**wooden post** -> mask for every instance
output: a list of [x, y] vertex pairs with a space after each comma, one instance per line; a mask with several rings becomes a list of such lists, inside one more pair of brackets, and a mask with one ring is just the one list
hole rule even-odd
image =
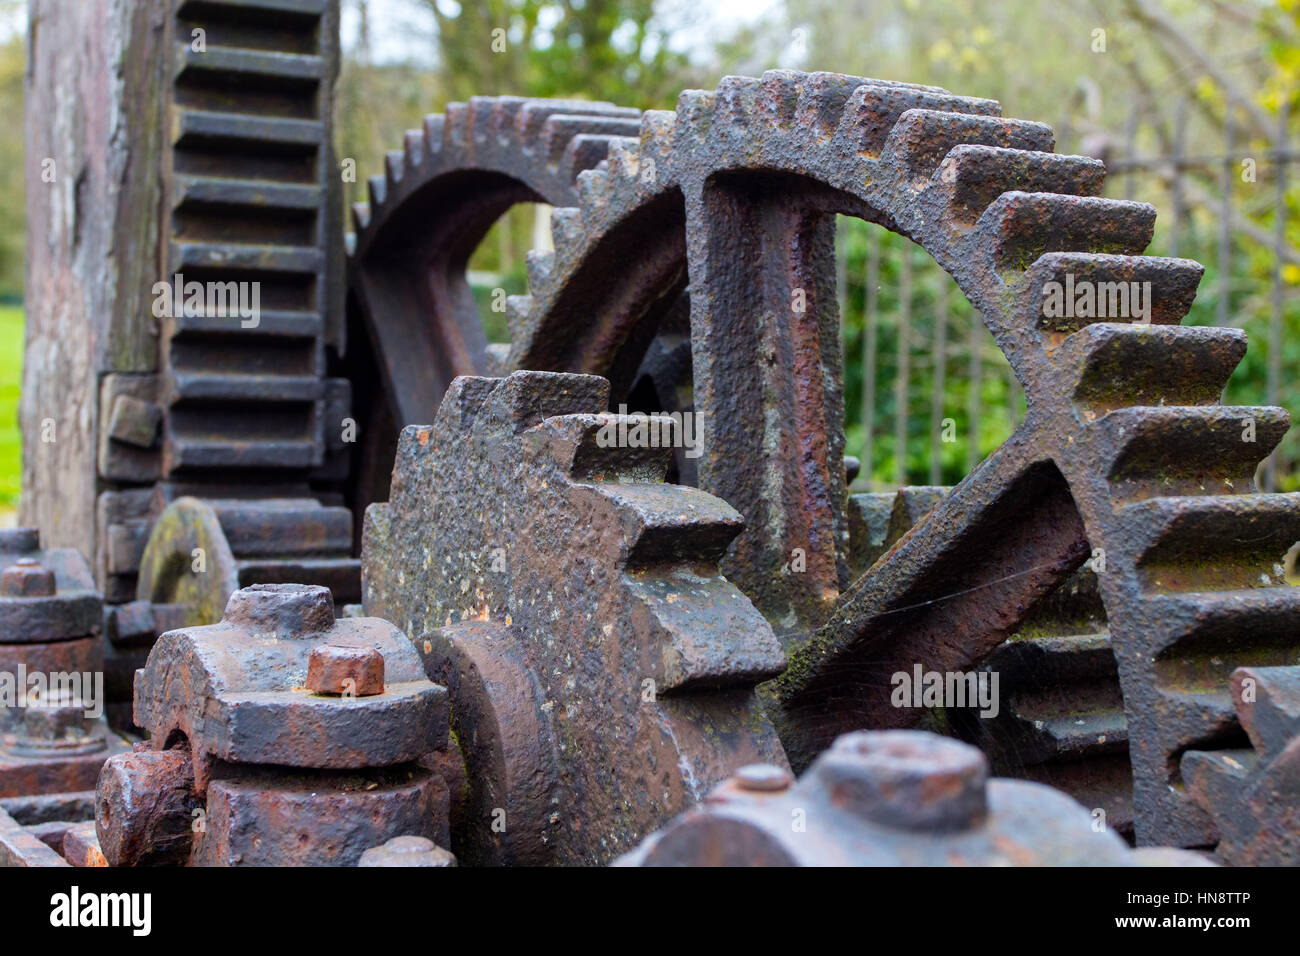
[[25, 98], [27, 259], [25, 284], [26, 334], [20, 416], [23, 451], [23, 475], [19, 522], [40, 527], [43, 547], [72, 547], [94, 556], [100, 377], [109, 373], [155, 373], [159, 355], [150, 289], [163, 272], [160, 233], [166, 130], [161, 122], [170, 78], [170, 2], [146, 0], [131, 4], [30, 0]]

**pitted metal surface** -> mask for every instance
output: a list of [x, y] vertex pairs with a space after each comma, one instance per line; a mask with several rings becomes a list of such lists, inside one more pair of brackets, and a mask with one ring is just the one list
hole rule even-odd
[[105, 759], [128, 748], [123, 739], [110, 732], [104, 717], [103, 647], [102, 642], [103, 603], [85, 559], [74, 549], [40, 549], [37, 528], [0, 530], [0, 798], [73, 793], [92, 789]]
[[781, 768], [747, 767], [713, 790], [701, 806], [686, 813], [616, 862], [623, 866], [1203, 866], [1207, 861], [1190, 851], [1177, 851], [1153, 861], [1130, 849], [1113, 831], [1094, 829], [1094, 817], [1081, 805], [1047, 786], [1016, 780], [990, 779], [985, 756], [974, 746], [919, 730], [854, 732], [838, 738], [796, 782]]
[[[336, 621], [328, 588], [298, 585], [259, 585], [234, 592], [220, 624], [168, 632], [158, 640], [136, 682], [136, 722], [150, 733], [150, 744], [109, 761], [99, 780], [96, 817], [100, 847], [111, 865], [352, 865], [368, 849], [399, 835], [426, 836], [446, 845], [448, 790], [441, 777], [421, 764], [423, 757], [447, 745], [446, 689], [427, 681], [419, 658], [404, 635], [388, 622], [364, 617]], [[312, 690], [311, 672], [318, 654], [350, 648], [353, 663], [335, 662], [339, 689]]]
[[627, 448], [603, 441], [621, 419], [605, 412], [609, 383], [593, 376], [518, 372], [505, 379], [458, 378], [444, 399], [434, 425], [406, 427], [399, 448], [390, 503], [370, 507], [362, 550], [366, 612], [390, 618], [412, 636], [432, 676], [451, 691], [454, 732], [465, 762], [469, 790], [451, 849], [465, 862], [600, 863], [631, 847], [648, 831], [697, 801], [736, 768], [755, 761], [784, 763], [784, 754], [758, 703], [753, 685], [780, 672], [785, 659], [770, 627], [743, 594], [716, 572], [716, 563], [743, 525], [737, 512], [701, 491], [663, 483], [671, 448]]
[[[805, 766], [840, 733], [859, 727], [901, 727], [918, 718], [889, 705], [889, 677], [899, 661], [945, 672], [977, 667], [1097, 550], [1106, 556], [1099, 589], [1123, 695], [1133, 771], [1136, 831], [1142, 843], [1204, 846], [1217, 841], [1213, 820], [1187, 793], [1176, 758], [1187, 749], [1233, 745], [1239, 726], [1227, 694], [1227, 675], [1238, 665], [1292, 662], [1300, 600], [1279, 569], [1300, 534], [1300, 498], [1256, 493], [1252, 474], [1289, 425], [1282, 409], [1221, 407], [1217, 398], [1246, 345], [1238, 329], [1180, 327], [1203, 270], [1193, 261], [1140, 256], [1153, 232], [1152, 206], [1099, 197], [1105, 167], [1093, 158], [1055, 155], [1049, 126], [1001, 117], [998, 104], [929, 88], [837, 75], [773, 71], [758, 79], [726, 77], [715, 90], [682, 93], [676, 111], [644, 113], [639, 136], [613, 140], [606, 161], [578, 176], [578, 206], [553, 215], [556, 252], [533, 257], [529, 296], [508, 303], [513, 337], [508, 366], [607, 374], [638, 366], [642, 349], [689, 274], [695, 410], [707, 423], [698, 484], [738, 508], [747, 523], [722, 566], [772, 622], [792, 659], [771, 711], [795, 766]], [[1012, 437], [947, 496], [929, 518], [857, 579], [851, 579], [843, 475], [843, 411], [831, 249], [834, 213], [862, 217], [911, 238], [947, 270], [980, 313], [1026, 391], [1028, 415]], [[1150, 283], [1150, 315], [1058, 319], [1046, 315], [1043, 289], [1048, 282]], [[785, 571], [795, 548], [808, 555], [805, 574]], [[1081, 649], [1058, 641], [1065, 657]]]

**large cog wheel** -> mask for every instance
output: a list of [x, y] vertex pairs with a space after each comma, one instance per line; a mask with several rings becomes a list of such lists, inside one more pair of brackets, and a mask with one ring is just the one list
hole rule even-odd
[[632, 848], [643, 836], [698, 801], [739, 767], [759, 761], [785, 765], [785, 755], [753, 687], [783, 670], [786, 659], [770, 627], [745, 596], [717, 572], [717, 562], [742, 526], [741, 516], [723, 502], [697, 489], [663, 483], [671, 448], [618, 446], [606, 439], [636, 421], [606, 413], [610, 385], [597, 377], [518, 371], [506, 379], [456, 378], [431, 426], [406, 427], [393, 471], [392, 499], [367, 511], [362, 559], [365, 609], [402, 622], [426, 662], [430, 678], [450, 688], [453, 729], [465, 761], [468, 793], [454, 819], [453, 847], [459, 858], [478, 863], [603, 863]]
[[[1239, 747], [1242, 732], [1226, 686], [1234, 667], [1295, 664], [1299, 651], [1300, 593], [1285, 582], [1283, 557], [1300, 536], [1300, 496], [1257, 493], [1253, 473], [1290, 424], [1281, 408], [1224, 408], [1217, 400], [1246, 343], [1238, 329], [1181, 327], [1203, 270], [1193, 261], [1140, 256], [1152, 236], [1155, 212], [1150, 205], [1101, 198], [1104, 166], [1091, 158], [1057, 155], [1049, 126], [1001, 117], [998, 104], [936, 89], [837, 75], [774, 71], [759, 79], [727, 77], [715, 91], [683, 92], [676, 111], [644, 113], [639, 137], [612, 140], [606, 161], [578, 175], [578, 204], [553, 215], [556, 253], [534, 256], [528, 296], [512, 300], [510, 366], [618, 375], [634, 367], [689, 276], [694, 409], [706, 422], [698, 486], [737, 507], [747, 524], [722, 566], [773, 623], [792, 659], [772, 711], [794, 765], [803, 766], [841, 732], [914, 723], [918, 715], [889, 705], [890, 673], [916, 664], [940, 673], [973, 668], [1019, 631], [1020, 624], [1095, 551], [1105, 555], [1098, 584], [1123, 696], [1140, 842], [1210, 847], [1220, 838], [1213, 818], [1188, 792], [1179, 767], [1182, 754]], [[1017, 431], [857, 580], [850, 580], [843, 474], [843, 407], [833, 263], [834, 214], [860, 217], [911, 238], [945, 269], [980, 313], [1025, 389], [1029, 411]], [[1150, 323], [1045, 318], [1042, 288], [1069, 276], [1077, 283], [1150, 283]], [[1053, 655], [1096, 654], [1096, 646], [1056, 641]], [[806, 573], [786, 571], [795, 548], [807, 553]]]

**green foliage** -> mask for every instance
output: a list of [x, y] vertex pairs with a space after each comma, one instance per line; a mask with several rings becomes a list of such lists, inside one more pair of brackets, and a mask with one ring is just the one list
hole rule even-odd
[[[25, 216], [24, 193], [24, 139], [21, 133], [21, 118], [23, 114], [23, 88], [25, 64], [25, 43], [21, 33], [13, 33], [0, 46], [0, 115], [8, 116], [19, 124], [18, 129], [0, 139], [0, 196], [5, 198], [0, 204], [0, 301], [14, 301], [21, 298], [24, 279]], [[0, 22], [14, 5], [0, 2]]]
[[18, 406], [20, 394], [24, 336], [23, 309], [9, 306], [0, 306], [0, 509], [16, 508], [21, 484], [21, 440], [18, 427]]

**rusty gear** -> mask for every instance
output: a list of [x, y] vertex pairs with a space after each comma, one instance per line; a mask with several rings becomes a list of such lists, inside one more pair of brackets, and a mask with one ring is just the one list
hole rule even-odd
[[494, 222], [516, 203], [539, 202], [561, 207], [576, 203], [575, 176], [604, 159], [611, 137], [636, 130], [641, 112], [607, 103], [477, 96], [468, 103], [449, 103], [444, 114], [426, 116], [421, 129], [407, 132], [403, 149], [388, 153], [384, 174], [369, 179], [369, 202], [353, 205], [354, 236], [349, 236], [350, 311], [359, 406], [367, 409], [356, 481], [361, 505], [387, 497], [388, 468], [401, 426], [431, 422], [443, 393], [456, 375], [501, 375], [505, 347], [490, 342], [465, 275], [467, 260]]
[[466, 764], [469, 791], [451, 847], [466, 862], [601, 863], [634, 846], [646, 833], [702, 798], [712, 786], [745, 763], [785, 763], [781, 746], [760, 708], [753, 685], [781, 671], [785, 659], [769, 626], [740, 592], [717, 573], [716, 563], [743, 523], [725, 502], [697, 490], [662, 483], [672, 449], [618, 442], [619, 427], [636, 427], [637, 419], [605, 413], [610, 385], [595, 376], [518, 372], [505, 379], [457, 378], [443, 400], [434, 426], [405, 428], [394, 469], [392, 501], [368, 509], [363, 550], [365, 611], [397, 621], [415, 640], [432, 678], [450, 688], [454, 731]]
[[1231, 677], [1231, 695], [1240, 724], [1249, 737], [1251, 749], [1203, 751], [1191, 749], [1182, 755], [1181, 772], [1194, 799], [1211, 815], [1219, 831], [1218, 855], [1233, 865], [1300, 865], [1300, 812], [1294, 795], [1300, 791], [1300, 667], [1240, 667]]
[[[1137, 831], [1140, 841], [1202, 847], [1218, 838], [1211, 817], [1187, 794], [1177, 761], [1185, 750], [1235, 746], [1238, 724], [1225, 687], [1235, 666], [1293, 661], [1300, 599], [1278, 570], [1300, 531], [1297, 497], [1256, 494], [1252, 474], [1289, 424], [1282, 409], [1221, 407], [1217, 400], [1246, 343], [1238, 329], [1180, 327], [1203, 269], [1192, 261], [1139, 256], [1151, 238], [1155, 212], [1149, 205], [1099, 198], [1105, 168], [1095, 159], [1055, 155], [1049, 126], [1000, 117], [998, 104], [927, 88], [835, 75], [774, 71], [758, 79], [726, 77], [715, 92], [687, 91], [674, 112], [644, 113], [639, 138], [614, 139], [605, 162], [578, 175], [578, 206], [553, 215], [556, 253], [533, 257], [529, 296], [510, 301], [511, 366], [611, 374], [639, 366], [638, 343], [648, 343], [689, 271], [695, 409], [707, 423], [699, 486], [735, 505], [748, 519], [723, 568], [773, 622], [793, 657], [773, 715], [798, 767], [847, 729], [905, 725], [919, 716], [889, 706], [889, 677], [899, 661], [947, 673], [979, 665], [1096, 550], [1106, 557], [1098, 584], [1123, 692], [1134, 775]], [[834, 213], [862, 217], [910, 237], [947, 270], [981, 314], [1026, 391], [1029, 413], [1014, 435], [863, 577], [850, 581], [843, 484], [843, 413], [831, 251]], [[1079, 280], [1116, 291], [1116, 283], [1150, 283], [1150, 323], [1046, 317], [1043, 286]], [[1059, 641], [1043, 650], [1064, 659], [1098, 654], [1090, 642]], [[784, 572], [795, 547], [808, 554], [806, 574]]]

